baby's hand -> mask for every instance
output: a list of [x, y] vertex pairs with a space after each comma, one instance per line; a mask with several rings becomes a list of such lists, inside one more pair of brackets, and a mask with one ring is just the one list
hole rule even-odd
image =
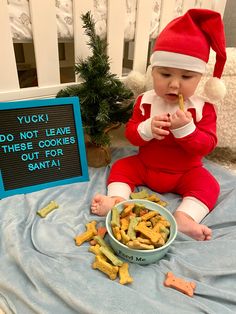
[[192, 114], [188, 111], [183, 111], [179, 109], [177, 109], [177, 111], [173, 114], [170, 117], [171, 126], [170, 129], [176, 129], [184, 126], [191, 122], [192, 118]]
[[151, 130], [154, 137], [155, 138], [159, 140], [161, 140], [165, 138], [169, 133], [169, 131], [163, 128], [168, 128], [172, 125], [171, 124], [169, 120], [169, 116], [166, 114], [162, 114], [164, 115], [158, 115], [153, 117], [151, 123]]

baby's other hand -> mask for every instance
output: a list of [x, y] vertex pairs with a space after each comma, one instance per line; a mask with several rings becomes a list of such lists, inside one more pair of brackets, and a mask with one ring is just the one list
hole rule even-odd
[[168, 114], [164, 114], [162, 115], [157, 115], [152, 118], [151, 125], [151, 130], [154, 137], [155, 138], [159, 140], [160, 140], [164, 139], [170, 132], [165, 128], [169, 128], [171, 125]]
[[184, 126], [191, 122], [192, 118], [192, 114], [188, 111], [183, 111], [179, 109], [177, 109], [177, 111], [173, 114], [170, 117], [171, 126], [170, 129], [176, 129]]

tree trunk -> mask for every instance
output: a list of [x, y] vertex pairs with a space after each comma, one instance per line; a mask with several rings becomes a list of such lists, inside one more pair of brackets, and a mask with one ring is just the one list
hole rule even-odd
[[[93, 143], [91, 141], [88, 135], [86, 133], [85, 135], [85, 142], [87, 158], [88, 166], [97, 168], [107, 166], [111, 161], [111, 151], [110, 146], [100, 146]], [[122, 124], [118, 122], [119, 123], [113, 124], [105, 129], [104, 132], [108, 133], [112, 130], [119, 128]]]
[[86, 145], [86, 149], [88, 166], [97, 168], [107, 166], [111, 161], [111, 154], [110, 147], [106, 146], [105, 147], [101, 146], [98, 146], [89, 142], [87, 142]]

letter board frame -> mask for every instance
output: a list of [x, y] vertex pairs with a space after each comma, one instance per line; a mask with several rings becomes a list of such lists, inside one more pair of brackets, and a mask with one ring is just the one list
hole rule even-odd
[[17, 194], [28, 193], [52, 187], [79, 182], [89, 181], [88, 169], [79, 100], [78, 97], [67, 97], [63, 98], [53, 98], [7, 102], [0, 103], [0, 198], [11, 196]]

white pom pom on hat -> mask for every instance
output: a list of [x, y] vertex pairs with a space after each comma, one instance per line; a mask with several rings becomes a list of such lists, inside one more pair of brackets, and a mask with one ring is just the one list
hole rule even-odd
[[213, 76], [206, 82], [204, 91], [207, 97], [211, 100], [217, 101], [223, 98], [226, 92], [225, 84], [220, 80], [226, 60], [226, 49], [224, 27], [220, 13], [211, 10], [203, 9], [189, 9], [184, 15], [177, 18], [170, 22], [162, 31], [156, 39], [150, 61], [152, 66], [174, 67], [198, 72], [203, 74], [207, 63], [209, 59], [209, 55], [211, 47], [216, 52], [216, 59], [214, 67]]
[[210, 77], [212, 78], [208, 79], [206, 83], [205, 82], [204, 91], [205, 95], [207, 96], [209, 100], [214, 101], [216, 102], [221, 100], [225, 97], [226, 93], [226, 87], [222, 80], [216, 77]]
[[134, 95], [135, 96], [136, 96], [144, 92], [145, 88], [145, 75], [144, 75], [139, 72], [135, 71], [131, 71], [124, 80], [125, 85], [133, 91]]

